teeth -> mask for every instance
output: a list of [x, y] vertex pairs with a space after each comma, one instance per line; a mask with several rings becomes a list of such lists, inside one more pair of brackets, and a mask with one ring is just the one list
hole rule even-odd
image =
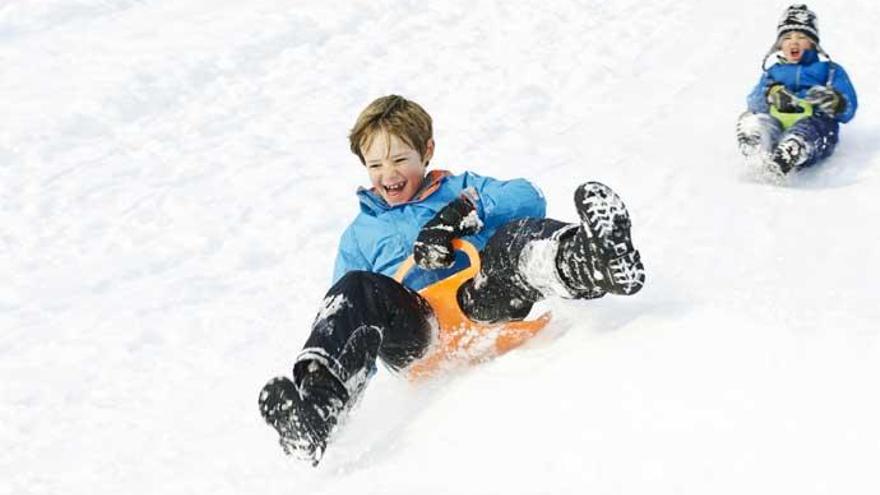
[[405, 183], [400, 183], [398, 184], [385, 186], [386, 190], [391, 191], [397, 191], [403, 189]]

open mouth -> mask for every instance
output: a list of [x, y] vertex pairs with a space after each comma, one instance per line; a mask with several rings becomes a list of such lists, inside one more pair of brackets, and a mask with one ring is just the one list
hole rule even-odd
[[390, 195], [394, 195], [402, 191], [406, 185], [406, 181], [402, 181], [397, 183], [383, 186], [386, 192]]

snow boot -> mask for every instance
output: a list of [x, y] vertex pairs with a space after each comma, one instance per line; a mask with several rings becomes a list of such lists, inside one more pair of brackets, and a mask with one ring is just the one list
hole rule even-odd
[[315, 467], [319, 463], [326, 449], [328, 438], [347, 411], [349, 395], [344, 385], [323, 366], [315, 362], [310, 362], [299, 388], [287, 377], [277, 377], [269, 381], [262, 390], [259, 397], [259, 407], [264, 420], [278, 432], [280, 445], [286, 454], [308, 461]]
[[589, 182], [580, 186], [575, 193], [575, 205], [582, 223], [571, 237], [561, 242], [556, 261], [560, 276], [565, 284], [581, 298], [599, 297], [605, 293], [632, 295], [641, 289], [645, 281], [645, 275], [639, 252], [633, 247], [631, 239], [631, 223], [628, 211], [620, 197], [606, 185], [596, 182]]
[[771, 158], [769, 166], [783, 175], [785, 175], [796, 169], [807, 161], [809, 155], [806, 144], [803, 139], [796, 135], [791, 135], [780, 142], [774, 150]]
[[769, 156], [784, 130], [778, 120], [766, 114], [746, 112], [738, 120], [736, 126], [736, 135], [739, 149], [742, 155], [748, 159], [755, 157]]

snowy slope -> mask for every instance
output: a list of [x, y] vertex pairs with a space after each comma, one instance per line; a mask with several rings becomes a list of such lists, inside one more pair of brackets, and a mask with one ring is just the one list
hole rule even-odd
[[[753, 182], [744, 172], [734, 144], [733, 124], [754, 81], [784, 2], [667, 0], [512, 2], [493, 0], [408, 1], [0, 0], [0, 319], [0, 494], [113, 493], [507, 494], [572, 493], [878, 493], [880, 425], [877, 277], [880, 272], [878, 129], [876, 36], [880, 7], [866, 0], [814, 1], [825, 48], [850, 72], [863, 104], [833, 159], [782, 188]], [[633, 213], [635, 238], [650, 274], [646, 288], [635, 297], [549, 303], [557, 316], [548, 335], [488, 365], [417, 387], [381, 372], [318, 470], [285, 459], [255, 407], [257, 392], [268, 377], [288, 372], [328, 283], [338, 235], [358, 210], [353, 190], [367, 178], [347, 147], [346, 134], [359, 110], [373, 98], [395, 91], [422, 103], [434, 117], [438, 147], [433, 166], [505, 178], [526, 176], [543, 188], [553, 217], [574, 220], [571, 193], [578, 181], [601, 180], [621, 192]]]

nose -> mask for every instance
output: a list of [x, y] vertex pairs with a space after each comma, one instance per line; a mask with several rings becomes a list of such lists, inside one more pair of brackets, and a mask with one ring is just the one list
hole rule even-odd
[[390, 162], [383, 162], [381, 169], [383, 177], [390, 178], [397, 176], [398, 172], [397, 168], [393, 166]]

